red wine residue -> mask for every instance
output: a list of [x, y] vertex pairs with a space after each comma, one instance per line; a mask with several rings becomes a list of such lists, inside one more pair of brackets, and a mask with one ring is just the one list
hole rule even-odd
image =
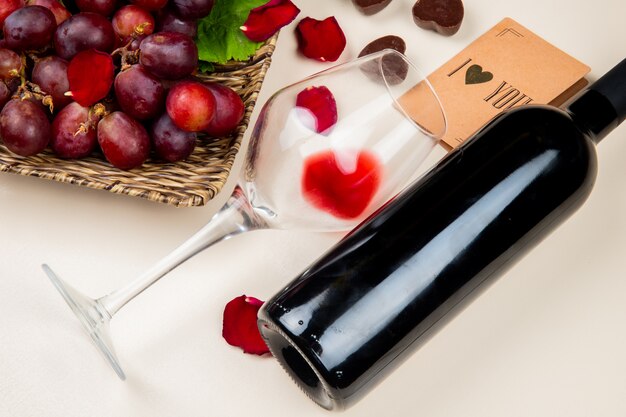
[[348, 158], [355, 158], [347, 163], [341, 160], [348, 157], [330, 150], [311, 155], [304, 162], [301, 186], [304, 199], [315, 207], [341, 219], [352, 219], [361, 215], [371, 202], [381, 183], [382, 171], [382, 165], [376, 156], [366, 151], [361, 151], [357, 154]]

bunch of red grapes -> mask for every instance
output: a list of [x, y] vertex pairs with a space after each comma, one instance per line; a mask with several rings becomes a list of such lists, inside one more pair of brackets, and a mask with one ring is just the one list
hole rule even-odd
[[[62, 0], [0, 0], [0, 139], [12, 153], [22, 156], [34, 155], [49, 147], [61, 158], [81, 158], [91, 154], [99, 147], [106, 159], [116, 167], [126, 170], [141, 166], [153, 151], [163, 160], [173, 162], [185, 159], [192, 153], [199, 136], [221, 137], [233, 133], [243, 117], [244, 105], [238, 94], [226, 86], [204, 81], [194, 76], [198, 66], [198, 51], [194, 41], [197, 30], [197, 20], [209, 14], [214, 0]], [[108, 67], [97, 60], [103, 56], [111, 68], [108, 84], [101, 79]]]

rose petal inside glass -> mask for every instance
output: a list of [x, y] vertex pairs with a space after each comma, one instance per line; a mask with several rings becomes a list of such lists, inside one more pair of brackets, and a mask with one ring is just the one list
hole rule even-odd
[[331, 91], [326, 86], [312, 86], [303, 90], [297, 95], [296, 106], [300, 109], [304, 109], [306, 112], [298, 112], [301, 121], [308, 127], [318, 133], [324, 134], [328, 134], [333, 126], [338, 122], [338, 114], [336, 101]]

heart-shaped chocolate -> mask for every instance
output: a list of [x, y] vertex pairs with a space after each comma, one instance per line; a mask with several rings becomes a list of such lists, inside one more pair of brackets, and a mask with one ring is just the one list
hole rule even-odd
[[473, 65], [468, 68], [466, 72], [465, 83], [466, 85], [475, 84], [479, 84], [487, 82], [493, 80], [493, 74], [487, 71], [483, 71], [483, 68], [479, 65]]
[[406, 44], [404, 40], [400, 37], [393, 35], [388, 35], [376, 39], [365, 46], [361, 51], [358, 56], [360, 57], [376, 52], [381, 51], [385, 49], [393, 49], [403, 54], [405, 53], [406, 49]]
[[351, 0], [357, 9], [366, 15], [372, 15], [379, 12], [383, 9], [390, 4], [391, 0]]
[[[381, 57], [382, 63], [377, 60], [364, 63], [361, 68], [370, 78], [376, 81], [384, 81], [383, 74], [387, 82], [391, 85], [395, 85], [400, 83], [405, 80], [408, 73], [408, 63], [400, 56], [391, 54]], [[387, 49], [392, 49], [404, 54], [406, 50], [406, 44], [402, 38], [394, 35], [387, 35], [371, 42], [357, 55], [360, 57]], [[383, 73], [381, 75], [381, 69], [378, 65], [382, 65]]]
[[430, 30], [433, 30], [445, 36], [450, 36], [456, 33], [460, 28], [464, 15], [464, 8], [462, 0], [418, 0], [413, 7], [413, 15], [414, 21], [419, 27]]

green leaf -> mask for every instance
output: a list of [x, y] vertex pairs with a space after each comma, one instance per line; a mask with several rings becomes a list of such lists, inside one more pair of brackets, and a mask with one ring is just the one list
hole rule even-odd
[[209, 62], [203, 61], [199, 61], [198, 66], [200, 72], [207, 73], [213, 72], [215, 68], [213, 64]]
[[198, 21], [198, 33], [196, 41], [199, 52], [199, 60], [223, 64], [230, 60], [244, 61], [254, 54], [263, 43], [251, 42], [243, 33], [240, 28], [245, 22], [251, 10], [264, 4], [269, 0], [216, 0], [210, 15]]

